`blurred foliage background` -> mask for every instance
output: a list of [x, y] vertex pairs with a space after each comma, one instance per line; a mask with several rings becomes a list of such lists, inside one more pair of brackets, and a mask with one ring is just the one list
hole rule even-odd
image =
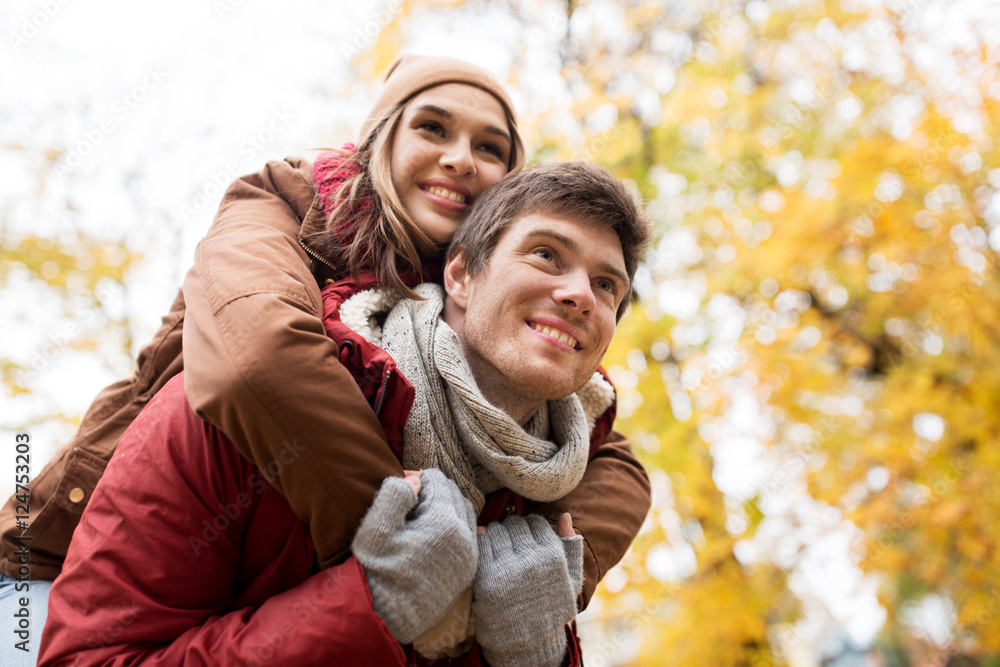
[[[611, 169], [644, 197], [661, 237], [639, 277], [640, 300], [622, 324], [606, 364], [619, 389], [620, 422], [652, 474], [655, 506], [638, 540], [580, 621], [588, 663], [594, 665], [889, 665], [1000, 665], [1000, 487], [988, 480], [1000, 470], [1000, 377], [998, 257], [1000, 232], [1000, 8], [994, 2], [762, 0], [624, 0], [395, 1], [353, 26], [338, 48], [368, 100], [377, 75], [401, 49], [424, 52], [436, 34], [489, 32], [516, 99], [533, 162], [584, 157]], [[42, 280], [65, 308], [65, 324], [20, 360], [0, 355], [8, 395], [36, 392], [27, 379], [61, 330], [76, 348], [93, 349], [102, 339], [118, 346], [118, 358], [136, 351], [127, 312], [110, 306], [129, 290], [128, 268], [142, 259], [134, 244], [78, 235], [68, 239], [5, 231], [0, 268], [0, 289]], [[4, 417], [8, 429], [59, 418], [71, 425], [78, 415], [40, 411], [30, 421]], [[175, 211], [162, 218], [169, 228], [186, 222]], [[54, 146], [47, 159], [57, 165], [67, 149]]]

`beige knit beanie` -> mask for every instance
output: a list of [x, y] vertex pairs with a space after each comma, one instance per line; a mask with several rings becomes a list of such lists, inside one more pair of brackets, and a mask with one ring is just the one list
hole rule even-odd
[[516, 126], [516, 116], [512, 102], [506, 90], [491, 73], [480, 67], [456, 58], [401, 55], [395, 59], [385, 72], [382, 91], [361, 127], [359, 147], [364, 146], [380, 121], [398, 105], [404, 103], [417, 94], [429, 88], [446, 83], [463, 83], [478, 87], [490, 93], [500, 101], [508, 115], [514, 144], [510, 164], [512, 171], [521, 167], [524, 160], [524, 150]]

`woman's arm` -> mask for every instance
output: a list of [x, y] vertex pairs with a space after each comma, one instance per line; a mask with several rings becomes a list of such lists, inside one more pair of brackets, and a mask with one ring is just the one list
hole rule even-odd
[[574, 529], [584, 537], [584, 576], [581, 611], [588, 604], [598, 583], [614, 565], [619, 562], [637, 535], [651, 506], [650, 482], [644, 468], [635, 456], [627, 437], [612, 430], [588, 464], [583, 478], [578, 486], [564, 498], [542, 506], [538, 511], [552, 520], [556, 519], [564, 512], [571, 513]]
[[229, 435], [241, 453], [270, 474], [270, 481], [288, 500], [295, 514], [309, 525], [322, 566], [327, 566], [344, 558], [351, 539], [383, 479], [403, 472], [387, 444], [383, 430], [352, 376], [338, 361], [336, 345], [324, 333], [320, 293], [311, 269], [311, 260], [297, 241], [301, 223], [308, 215], [322, 215], [308, 163], [297, 160], [269, 163], [261, 172], [239, 179], [227, 191], [213, 227], [198, 246], [195, 263], [183, 285], [187, 311], [184, 333], [185, 391], [196, 413]]

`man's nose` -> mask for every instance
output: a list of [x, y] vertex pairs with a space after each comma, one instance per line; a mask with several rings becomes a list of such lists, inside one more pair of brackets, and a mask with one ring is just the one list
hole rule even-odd
[[560, 303], [575, 310], [585, 316], [589, 316], [595, 311], [596, 301], [589, 275], [581, 268], [565, 272], [561, 277], [560, 281], [553, 294], [553, 298]]

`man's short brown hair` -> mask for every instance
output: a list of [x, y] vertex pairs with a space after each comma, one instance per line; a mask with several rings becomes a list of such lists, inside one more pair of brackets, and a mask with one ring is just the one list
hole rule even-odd
[[459, 228], [449, 248], [448, 257], [461, 250], [464, 255], [466, 270], [473, 277], [485, 269], [504, 231], [525, 215], [544, 214], [608, 227], [616, 233], [621, 243], [629, 284], [616, 315], [620, 319], [631, 298], [633, 280], [639, 263], [652, 238], [652, 227], [639, 204], [621, 182], [602, 168], [584, 161], [571, 161], [538, 165], [504, 178], [476, 201], [467, 219]]

